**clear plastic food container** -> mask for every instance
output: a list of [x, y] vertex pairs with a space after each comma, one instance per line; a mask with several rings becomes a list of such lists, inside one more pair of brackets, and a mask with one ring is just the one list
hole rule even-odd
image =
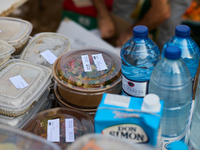
[[44, 33], [40, 33], [34, 36], [30, 43], [29, 43], [23, 51], [20, 57], [20, 59], [26, 60], [37, 64], [43, 65], [52, 69], [53, 61], [54, 63], [55, 59], [64, 53], [70, 50], [73, 46], [73, 41], [69, 38], [63, 35], [57, 33], [45, 32]]
[[0, 40], [0, 66], [4, 64], [4, 63], [10, 59], [11, 55], [15, 50], [15, 48], [9, 44], [4, 41]]
[[126, 141], [116, 137], [107, 135], [97, 134], [87, 134], [80, 138], [71, 145], [68, 150], [148, 150], [146, 149], [140, 148], [140, 146], [139, 145], [131, 144]]
[[45, 90], [47, 91], [41, 96], [39, 100], [32, 105], [29, 110], [22, 115], [16, 117], [12, 117], [0, 114], [0, 124], [6, 125], [7, 126], [11, 126], [11, 127], [20, 129], [25, 125], [27, 121], [31, 119], [34, 115], [41, 111], [48, 109], [50, 109], [49, 99], [47, 97], [49, 93], [49, 90]]
[[21, 51], [28, 40], [30, 34], [32, 30], [32, 24], [29, 22], [21, 19], [8, 17], [0, 17], [0, 40], [6, 41], [9, 44], [13, 46], [16, 50], [13, 54], [14, 55], [20, 54], [21, 52]]
[[48, 68], [40, 65], [30, 63], [30, 62], [25, 61], [17, 59], [10, 59], [10, 60], [0, 67], [0, 113], [6, 115], [13, 116], [17, 116], [21, 115], [27, 111], [31, 106], [34, 102], [38, 101], [39, 99], [47, 89], [50, 84], [52, 71]]
[[5, 125], [0, 125], [0, 149], [3, 150], [60, 150], [60, 149], [56, 144], [48, 142], [48, 141], [42, 138], [26, 132], [22, 131], [18, 129], [15, 129], [11, 127], [3, 126]]
[[121, 91], [121, 62], [119, 57], [113, 53], [100, 48], [95, 48], [89, 47], [91, 48], [86, 48], [76, 49], [68, 52], [60, 56], [55, 62], [53, 68], [53, 74], [55, 81], [58, 86], [58, 91], [61, 97], [69, 103], [76, 106], [84, 108], [96, 108], [99, 104], [101, 100], [102, 95], [104, 92], [109, 93], [119, 94]]
[[[32, 118], [22, 129], [22, 130], [33, 133], [34, 134], [42, 137], [46, 139], [59, 145], [61, 149], [65, 149], [69, 147], [76, 139], [86, 134], [95, 132], [94, 131], [94, 123], [92, 118], [88, 115], [82, 112], [67, 108], [54, 108], [39, 113]], [[59, 139], [55, 139], [51, 137], [56, 137]], [[54, 131], [50, 130], [53, 128]]]

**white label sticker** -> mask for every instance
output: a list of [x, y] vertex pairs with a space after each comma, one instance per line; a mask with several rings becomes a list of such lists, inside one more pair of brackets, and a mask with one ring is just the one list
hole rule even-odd
[[126, 108], [129, 107], [131, 97], [118, 95], [110, 94], [106, 94], [106, 97], [104, 101], [104, 104], [106, 104], [115, 106], [126, 107]]
[[59, 119], [56, 119], [52, 120], [48, 120], [47, 133], [47, 140], [51, 142], [60, 142], [60, 121]]
[[94, 54], [96, 55], [92, 55], [93, 60], [96, 66], [98, 72], [99, 71], [106, 70], [107, 68], [107, 67], [103, 58], [102, 54]]
[[27, 87], [28, 85], [25, 80], [20, 76], [22, 75], [19, 75], [9, 78], [10, 80], [17, 89], [21, 89]]
[[147, 91], [147, 81], [145, 82], [136, 82], [129, 80], [122, 75], [122, 87], [124, 92], [131, 96], [140, 97], [144, 97], [146, 95]]
[[89, 59], [88, 55], [81, 55], [82, 60], [84, 69], [85, 72], [89, 72], [92, 71]]
[[39, 53], [51, 64], [53, 64], [57, 58], [50, 50], [45, 50], [47, 51], [43, 51], [42, 53]]
[[65, 128], [66, 138], [66, 142], [74, 142], [74, 130], [73, 119], [65, 119]]

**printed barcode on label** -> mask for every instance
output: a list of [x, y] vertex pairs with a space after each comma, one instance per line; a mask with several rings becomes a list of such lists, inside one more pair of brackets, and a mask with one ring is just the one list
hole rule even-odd
[[65, 119], [65, 128], [66, 138], [66, 142], [74, 142], [74, 128], [73, 119]]

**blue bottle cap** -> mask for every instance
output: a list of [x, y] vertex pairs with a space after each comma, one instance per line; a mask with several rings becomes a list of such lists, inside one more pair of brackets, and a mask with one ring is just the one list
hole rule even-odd
[[179, 47], [175, 46], [167, 46], [164, 51], [164, 56], [169, 59], [179, 59], [181, 56], [181, 49]]
[[188, 148], [186, 144], [182, 141], [176, 141], [174, 142], [169, 144], [169, 146], [168, 150], [188, 150]]
[[136, 37], [144, 37], [148, 36], [148, 28], [146, 26], [142, 25], [137, 25], [139, 26], [135, 26], [133, 29], [133, 35]]
[[180, 36], [185, 37], [190, 36], [190, 27], [186, 25], [178, 25], [175, 30], [175, 32], [176, 36]]

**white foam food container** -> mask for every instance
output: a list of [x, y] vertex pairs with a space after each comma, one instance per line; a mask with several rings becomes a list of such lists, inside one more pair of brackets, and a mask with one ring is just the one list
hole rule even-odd
[[23, 114], [19, 116], [15, 117], [8, 116], [0, 114], [0, 124], [13, 127], [13, 128], [17, 128], [19, 129], [23, 128], [23, 127], [26, 123], [27, 122], [36, 114], [41, 111], [48, 109], [51, 107], [51, 103], [50, 103], [48, 98], [47, 97], [49, 93], [49, 89], [47, 89], [45, 93], [40, 97], [40, 99], [31, 106], [30, 109]]
[[30, 34], [32, 30], [32, 24], [29, 22], [21, 19], [9, 17], [0, 17], [0, 40], [6, 41], [7, 43], [12, 45], [16, 50], [13, 54], [19, 54], [24, 46], [28, 40]]
[[15, 129], [11, 127], [3, 126], [5, 125], [0, 125], [0, 149], [3, 150], [60, 150], [60, 148], [55, 144], [47, 141], [47, 140], [37, 136], [30, 133], [25, 132], [18, 129]]
[[4, 64], [4, 63], [10, 59], [11, 55], [15, 50], [15, 48], [11, 45], [4, 41], [0, 40], [0, 66]]
[[[26, 47], [23, 51], [21, 55], [20, 54], [20, 59], [26, 60], [37, 64], [43, 65], [52, 69], [53, 64], [57, 57], [61, 56], [64, 53], [70, 51], [73, 46], [73, 41], [69, 38], [63, 35], [56, 33], [48, 32], [44, 32], [42, 33], [36, 34], [31, 41]], [[43, 57], [45, 56], [40, 54], [42, 53], [45, 54], [47, 58]]]
[[[31, 106], [34, 102], [38, 101], [39, 99], [47, 89], [49, 86], [51, 82], [51, 76], [52, 72], [49, 68], [18, 59], [10, 59], [10, 60], [0, 67], [0, 113], [4, 115], [13, 116], [17, 116], [21, 115], [27, 111]], [[13, 83], [13, 78], [15, 78], [15, 80]]]

